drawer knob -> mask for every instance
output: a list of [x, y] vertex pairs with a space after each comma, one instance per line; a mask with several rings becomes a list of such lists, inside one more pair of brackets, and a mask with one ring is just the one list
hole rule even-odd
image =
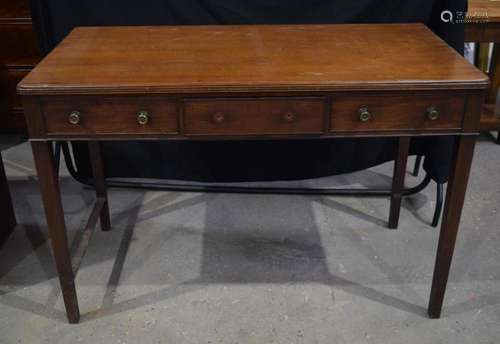
[[366, 122], [370, 120], [372, 116], [370, 112], [369, 112], [367, 107], [361, 107], [359, 110], [359, 120], [362, 122]]
[[296, 118], [295, 114], [289, 111], [287, 112], [283, 115], [283, 117], [284, 121], [289, 123], [294, 121]]
[[68, 119], [69, 123], [73, 125], [76, 125], [80, 123], [81, 119], [81, 113], [78, 111], [73, 111], [69, 114]]
[[434, 107], [431, 107], [427, 108], [427, 118], [432, 121], [437, 120], [439, 117], [439, 111]]
[[142, 125], [146, 125], [149, 121], [150, 115], [147, 111], [140, 111], [137, 116], [137, 120], [138, 124]]
[[219, 111], [214, 114], [213, 114], [212, 118], [215, 123], [220, 123], [224, 122], [225, 118], [225, 116], [223, 112], [222, 112]]

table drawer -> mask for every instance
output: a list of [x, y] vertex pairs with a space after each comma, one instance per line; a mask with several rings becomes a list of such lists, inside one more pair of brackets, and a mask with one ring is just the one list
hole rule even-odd
[[109, 135], [176, 134], [178, 130], [177, 108], [175, 102], [159, 97], [142, 97], [138, 98], [116, 97], [108, 98], [85, 98], [80, 100], [59, 98], [55, 99], [42, 99], [41, 108], [45, 122], [45, 128], [48, 135], [81, 135], [104, 134]]
[[330, 121], [330, 131], [379, 131], [402, 130], [437, 130], [458, 129], [462, 127], [462, 121], [465, 108], [465, 97], [457, 96], [435, 96], [431, 95], [419, 98], [412, 96], [341, 96], [332, 100], [332, 105]]
[[221, 99], [192, 99], [184, 101], [184, 129], [186, 135], [242, 135], [275, 134], [310, 134], [322, 132], [327, 102], [325, 98], [289, 98]]

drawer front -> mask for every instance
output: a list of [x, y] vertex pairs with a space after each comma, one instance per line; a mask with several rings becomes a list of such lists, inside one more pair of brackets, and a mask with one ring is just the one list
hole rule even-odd
[[340, 132], [345, 131], [380, 131], [403, 130], [448, 130], [461, 128], [465, 107], [465, 97], [457, 96], [425, 96], [418, 98], [407, 96], [356, 96], [343, 96], [333, 99], [330, 120], [330, 131]]
[[162, 98], [146, 97], [142, 98], [124, 98], [114, 97], [107, 99], [95, 99], [89, 98], [78, 100], [72, 99], [42, 99], [41, 108], [44, 117], [45, 127], [47, 135], [83, 135], [102, 134], [109, 135], [176, 134], [178, 130], [178, 122], [175, 102]]
[[184, 129], [186, 135], [231, 135], [288, 134], [307, 134], [322, 133], [326, 107], [326, 98], [287, 98], [223, 99], [218, 99], [201, 99], [185, 100], [184, 105]]

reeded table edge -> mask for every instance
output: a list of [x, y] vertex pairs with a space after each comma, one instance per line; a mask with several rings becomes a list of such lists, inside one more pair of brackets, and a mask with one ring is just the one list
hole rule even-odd
[[366, 83], [360, 84], [356, 83], [295, 85], [291, 84], [261, 85], [257, 84], [247, 85], [182, 85], [148, 86], [110, 87], [102, 86], [98, 87], [80, 86], [56, 86], [42, 85], [37, 87], [23, 85], [22, 81], [17, 85], [17, 90], [20, 95], [66, 95], [79, 94], [83, 95], [88, 94], [100, 95], [111, 94], [154, 94], [163, 93], [178, 94], [201, 93], [250, 93], [273, 92], [324, 92], [347, 91], [390, 91], [433, 90], [437, 91], [458, 90], [475, 90], [486, 89], [489, 84], [489, 79], [485, 77], [484, 79], [475, 80], [466, 82], [462, 81], [445, 82], [429, 81], [424, 81], [417, 83], [404, 82], [384, 83]]

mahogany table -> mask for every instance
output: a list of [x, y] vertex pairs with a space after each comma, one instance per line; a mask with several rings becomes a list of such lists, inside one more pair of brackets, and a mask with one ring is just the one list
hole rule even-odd
[[[382, 25], [297, 25], [251, 26], [119, 27], [97, 27], [77, 28], [17, 86], [22, 96], [53, 249], [68, 318], [71, 323], [79, 322], [79, 313], [74, 278], [92, 231], [99, 217], [103, 231], [111, 228], [99, 140], [181, 140], [334, 139], [338, 137], [397, 137], [399, 141], [393, 184], [389, 221], [390, 228], [397, 226], [410, 139], [415, 136], [450, 135], [457, 137], [439, 240], [428, 311], [432, 319], [440, 316], [472, 159], [487, 78], [422, 24], [386, 24]], [[96, 188], [97, 200], [85, 229], [84, 240], [71, 261], [52, 146], [54, 140], [85, 140], [89, 145]]]

